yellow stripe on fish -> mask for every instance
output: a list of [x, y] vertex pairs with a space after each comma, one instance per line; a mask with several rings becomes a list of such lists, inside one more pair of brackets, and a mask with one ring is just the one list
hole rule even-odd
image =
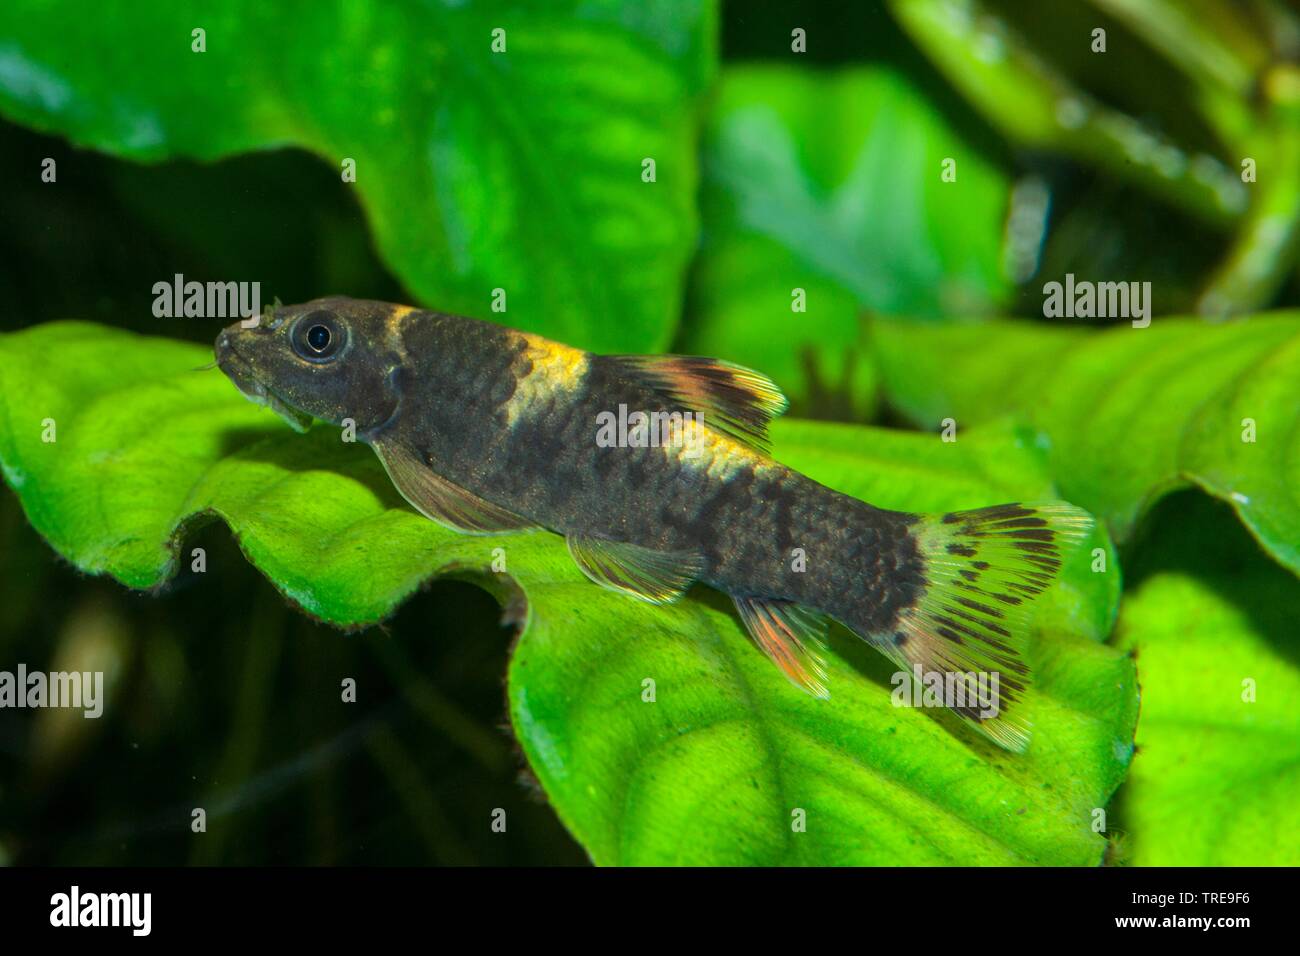
[[740, 472], [747, 469], [757, 472], [765, 471], [774, 464], [771, 459], [729, 436], [710, 427], [706, 416], [702, 423], [700, 418], [693, 415], [687, 418], [670, 417], [664, 424], [664, 437], [660, 446], [667, 457], [687, 467], [703, 471], [710, 479], [729, 480]]
[[554, 399], [556, 395], [575, 391], [582, 381], [589, 367], [590, 357], [587, 352], [528, 333], [520, 333], [526, 344], [515, 366], [519, 370], [515, 391], [504, 407], [507, 423], [512, 427], [532, 408], [545, 400]]

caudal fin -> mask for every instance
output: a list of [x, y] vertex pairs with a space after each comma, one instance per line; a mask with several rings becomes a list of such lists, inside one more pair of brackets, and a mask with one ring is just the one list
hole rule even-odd
[[926, 517], [913, 528], [924, 565], [925, 588], [919, 600], [900, 613], [892, 633], [872, 636], [913, 676], [920, 676], [924, 687], [944, 689], [943, 703], [989, 738], [1008, 750], [1024, 752], [1030, 740], [1030, 723], [1023, 711], [1023, 697], [1032, 677], [1025, 655], [1033, 602], [1053, 585], [1061, 571], [1063, 555], [1090, 533], [1094, 522], [1086, 512], [1066, 504], [1010, 504]]

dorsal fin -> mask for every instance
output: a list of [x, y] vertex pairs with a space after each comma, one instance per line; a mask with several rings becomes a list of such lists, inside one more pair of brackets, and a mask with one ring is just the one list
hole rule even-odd
[[630, 543], [571, 533], [566, 537], [568, 548], [577, 565], [588, 578], [604, 587], [622, 592], [656, 604], [670, 603], [678, 599], [698, 577], [704, 566], [703, 556], [690, 552], [662, 552]]
[[767, 452], [769, 445], [767, 431], [770, 421], [785, 411], [789, 403], [778, 387], [764, 375], [744, 367], [712, 358], [671, 355], [621, 355], [607, 357], [633, 378], [655, 389], [690, 411], [704, 413], [704, 424], [760, 451]]

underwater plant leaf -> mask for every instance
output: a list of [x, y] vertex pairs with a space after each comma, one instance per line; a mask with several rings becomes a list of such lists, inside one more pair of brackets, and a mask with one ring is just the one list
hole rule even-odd
[[[825, 71], [745, 65], [725, 69], [705, 130], [701, 191], [702, 247], [692, 275], [689, 316], [677, 349], [692, 354], [719, 355], [766, 371], [791, 398], [796, 413], [866, 418], [874, 395], [874, 378], [859, 319], [862, 311], [921, 317], [970, 317], [991, 311], [1004, 301], [1010, 285], [1002, 271], [1002, 239], [1010, 189], [1009, 176], [962, 135], [927, 98], [899, 73], [878, 67]], [[954, 159], [956, 180], [943, 181], [943, 162]], [[792, 311], [795, 289], [804, 291], [806, 311]]]
[[[197, 14], [184, 4], [110, 0], [97, 4], [12, 0], [0, 6], [0, 113], [19, 123], [113, 155], [143, 161], [185, 158], [212, 160], [251, 150], [297, 146], [315, 153], [343, 176], [347, 160], [355, 161], [355, 185], [381, 256], [416, 298], [444, 310], [495, 319], [501, 289], [509, 323], [594, 350], [641, 352], [666, 347], [679, 315], [685, 269], [696, 239], [695, 99], [712, 75], [716, 11], [712, 0], [673, 0], [650, 9], [630, 0], [442, 4], [405, 1], [360, 6], [341, 0], [286, 5], [234, 0]], [[257, 276], [188, 276], [198, 280], [254, 280]], [[205, 52], [193, 52], [195, 28], [204, 30]], [[655, 160], [654, 181], [643, 181], [643, 162]], [[286, 223], [281, 242], [294, 242], [293, 223]]]
[[[958, 13], [948, 0], [892, 0], [891, 7], [900, 23], [960, 92], [1011, 140], [1069, 156], [1128, 181], [1200, 218], [1234, 226], [1231, 248], [1207, 277], [1208, 269], [1191, 269], [1202, 287], [1194, 299], [1176, 307], [1218, 317], [1250, 313], [1268, 305], [1294, 269], [1300, 230], [1300, 85], [1289, 71], [1273, 69], [1272, 40], [1289, 14], [1243, 16], [1239, 5], [1230, 0], [1094, 0], [1056, 5], [1016, 3], [1015, 0], [972, 0]], [[1054, 215], [1052, 246], [1076, 249], [1076, 274], [1088, 271], [1078, 259], [1077, 248], [1063, 242], [1060, 216]], [[1151, 227], [1143, 233], [1147, 242], [1167, 253], [1170, 239], [1154, 239]], [[1143, 208], [1143, 223], [1154, 222], [1148, 203], [1127, 203]], [[1150, 277], [1146, 269], [1131, 263], [1127, 273]], [[1167, 304], [1183, 290], [1161, 288]], [[1255, 182], [1255, 167], [1272, 170]]]
[[[1126, 602], [1120, 624], [1127, 643], [1138, 651], [1143, 699], [1135, 759], [1122, 804], [1134, 865], [1167, 866], [1300, 865], [1300, 723], [1294, 702], [1300, 698], [1300, 670], [1294, 624], [1300, 614], [1300, 595], [1293, 589], [1279, 596], [1277, 574], [1262, 573], [1233, 586], [1233, 596], [1226, 598], [1218, 584], [1180, 573], [1153, 578]], [[1271, 643], [1270, 634], [1251, 619], [1260, 613], [1286, 625], [1286, 646]], [[1255, 700], [1244, 701], [1246, 680], [1253, 682]]]
[[[1248, 207], [1249, 193], [1234, 168], [1208, 152], [1194, 151], [1168, 137], [1160, 128], [1110, 105], [1106, 98], [1079, 87], [1045, 51], [1038, 51], [995, 5], [984, 0], [965, 0], [957, 7], [947, 0], [889, 0], [889, 7], [898, 23], [948, 80], [1006, 139], [1038, 151], [1059, 153], [1129, 182], [1212, 224], [1228, 224], [1240, 217]], [[1194, 96], [1188, 106], [1202, 106], [1212, 123], [1238, 133], [1251, 122], [1245, 94], [1235, 92], [1214, 97], [1210, 103]], [[1222, 12], [1227, 19], [1242, 19], [1230, 4]], [[1013, 9], [1032, 5], [1002, 4]]]
[[1300, 696], [1300, 582], [1262, 555], [1225, 506], [1211, 515], [1194, 500], [1203, 497], [1190, 492], [1172, 497], [1159, 507], [1152, 538], [1158, 554], [1122, 607], [1115, 644], [1135, 652], [1141, 676], [1142, 709], [1132, 770], [1117, 800], [1126, 863], [1148, 866], [1247, 866], [1300, 864], [1300, 718], [1295, 705]]
[[1022, 416], [1042, 434], [1051, 471], [1063, 497], [1105, 519], [1117, 541], [1127, 539], [1140, 518], [1163, 494], [1193, 484], [1230, 503], [1263, 547], [1281, 563], [1300, 572], [1300, 499], [1294, 490], [1300, 478], [1300, 313], [1278, 311], [1228, 323], [1212, 323], [1190, 318], [1155, 318], [1146, 329], [1125, 324], [1102, 331], [1006, 321], [970, 328], [929, 328], [884, 320], [873, 325], [873, 339], [887, 399], [920, 425], [933, 427], [949, 416], [962, 428], [1009, 414]]
[[[219, 372], [193, 370], [209, 357], [205, 348], [78, 322], [59, 322], [0, 336], [0, 468], [34, 526], [69, 562], [139, 589], [161, 586], [188, 555], [184, 538], [197, 522], [217, 518], [229, 526], [247, 557], [295, 604], [332, 624], [361, 625], [381, 620], [431, 576], [466, 575], [500, 597], [522, 630], [509, 665], [508, 691], [513, 725], [529, 761], [560, 817], [598, 863], [1099, 863], [1105, 846], [1090, 820], [1126, 775], [1136, 718], [1137, 690], [1132, 660], [1105, 644], [1118, 603], [1118, 568], [1096, 573], [1088, 548], [1071, 557], [1054, 597], [1038, 615], [1029, 655], [1038, 677], [1026, 700], [1036, 733], [1027, 755], [1012, 755], [961, 729], [949, 714], [892, 705], [889, 663], [859, 640], [835, 628], [828, 656], [830, 701], [817, 701], [799, 691], [750, 643], [725, 596], [699, 586], [677, 604], [658, 608], [596, 587], [576, 568], [561, 537], [545, 531], [478, 537], [457, 534], [419, 516], [396, 494], [371, 450], [322, 425], [298, 436], [268, 410], [245, 401]], [[999, 424], [950, 444], [928, 435], [798, 421], [777, 421], [772, 432], [777, 456], [829, 485], [886, 507], [941, 510], [1055, 497], [1040, 455], [1025, 430]], [[1110, 547], [1100, 529], [1089, 546]], [[642, 698], [653, 679], [654, 703]]]

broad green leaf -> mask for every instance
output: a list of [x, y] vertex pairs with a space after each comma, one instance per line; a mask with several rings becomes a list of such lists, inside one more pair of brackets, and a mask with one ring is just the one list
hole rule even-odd
[[885, 391], [890, 400], [917, 422], [931, 427], [950, 416], [963, 427], [1008, 414], [1021, 414], [1041, 432], [1061, 494], [1106, 519], [1115, 538], [1125, 539], [1148, 508], [1171, 489], [1193, 484], [1230, 503], [1267, 551], [1292, 570], [1300, 570], [1300, 501], [1294, 491], [1300, 478], [1300, 314], [1280, 311], [1230, 323], [1212, 324], [1189, 318], [1155, 318], [1147, 329], [1124, 325], [1100, 331], [1001, 321], [976, 328], [928, 328], [880, 321], [873, 330]]
[[[691, 285], [692, 314], [682, 341], [682, 351], [722, 355], [766, 371], [791, 395], [796, 410], [866, 417], [875, 385], [859, 322], [862, 311], [930, 317], [987, 313], [1004, 300], [1009, 285], [1001, 270], [1001, 244], [1010, 186], [1005, 173], [953, 128], [932, 103], [900, 75], [881, 67], [818, 71], [776, 66], [735, 66], [725, 71], [705, 132], [702, 194], [703, 244]], [[795, 289], [804, 290], [806, 311], [793, 311]], [[955, 181], [942, 179], [944, 160], [955, 161]]]
[[1123, 604], [1117, 642], [1136, 653], [1141, 674], [1142, 710], [1132, 771], [1119, 800], [1130, 863], [1150, 866], [1300, 865], [1300, 718], [1295, 705], [1300, 696], [1300, 644], [1295, 625], [1300, 616], [1300, 582], [1262, 556], [1227, 515], [1204, 515], [1171, 502], [1167, 519], [1160, 522], [1160, 547], [1167, 555]]
[[[1013, 756], [970, 736], [946, 717], [891, 705], [888, 664], [854, 637], [836, 634], [830, 666], [831, 702], [818, 702], [791, 687], [746, 638], [723, 596], [700, 586], [678, 605], [658, 609], [596, 588], [575, 568], [560, 537], [546, 532], [488, 537], [458, 536], [418, 516], [401, 502], [367, 447], [340, 442], [337, 429], [318, 427], [301, 437], [239, 396], [217, 371], [192, 371], [209, 356], [201, 347], [138, 336], [84, 323], [55, 323], [0, 337], [0, 466], [34, 526], [72, 563], [142, 589], [163, 584], [185, 552], [184, 535], [198, 521], [215, 517], [229, 525], [249, 559], [290, 599], [317, 617], [345, 626], [377, 622], [432, 575], [467, 575], [501, 597], [522, 631], [508, 670], [511, 717], [523, 748], [560, 816], [598, 863], [1004, 863], [1097, 864], [1104, 848], [1090, 821], [1126, 774], [1138, 701], [1132, 660], [1104, 644], [1118, 597], [1118, 569], [1094, 574], [1086, 548], [1070, 561], [1056, 599], [1039, 614], [1031, 655], [1039, 679], [1029, 699], [1037, 734], [1027, 755]], [[1055, 496], [1039, 454], [1022, 431], [999, 425], [949, 444], [924, 435], [792, 421], [774, 430], [778, 455], [819, 480], [887, 507], [935, 510]], [[806, 811], [806, 832], [792, 830], [795, 810]], [[646, 678], [655, 680], [655, 703], [642, 700]], [[506, 572], [489, 570], [503, 556]]]
[[[630, 351], [659, 349], [668, 343], [680, 308], [682, 274], [695, 243], [695, 99], [712, 74], [715, 12], [712, 0], [676, 0], [652, 9], [628, 0], [452, 4], [410, 0], [360, 5], [343, 0], [270, 4], [239, 0], [192, 10], [182, 3], [111, 0], [89, 6], [72, 0], [10, 0], [0, 6], [0, 112], [18, 122], [121, 157], [151, 162], [176, 157], [214, 159], [249, 150], [300, 145], [343, 174], [345, 160], [355, 160], [355, 188], [367, 212], [380, 254], [418, 299], [443, 310], [491, 318], [494, 289], [505, 289], [508, 321], [589, 348]], [[655, 182], [642, 181], [645, 159], [655, 161]], [[193, 52], [195, 29], [204, 29], [205, 52]], [[504, 31], [505, 52], [493, 52], [494, 30]], [[294, 222], [285, 222], [281, 242], [294, 242]], [[249, 276], [190, 276], [201, 281], [258, 278]]]

